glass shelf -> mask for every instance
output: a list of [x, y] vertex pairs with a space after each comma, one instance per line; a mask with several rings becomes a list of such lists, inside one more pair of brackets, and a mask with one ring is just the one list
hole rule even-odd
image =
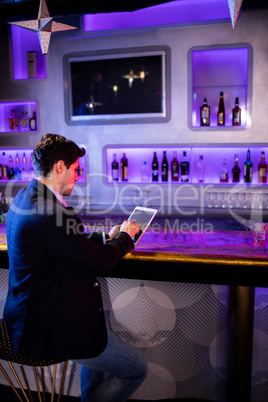
[[[18, 135], [22, 133], [29, 132], [33, 133], [38, 131], [38, 118], [37, 101], [33, 100], [17, 101], [12, 101], [4, 101], [0, 102], [0, 133], [14, 133]], [[36, 129], [31, 131], [29, 123], [25, 125], [26, 124], [20, 124], [20, 120], [26, 116], [26, 118], [30, 119], [34, 116], [34, 111], [36, 115]], [[11, 110], [14, 110], [16, 120], [15, 124], [8, 121], [11, 116]]]

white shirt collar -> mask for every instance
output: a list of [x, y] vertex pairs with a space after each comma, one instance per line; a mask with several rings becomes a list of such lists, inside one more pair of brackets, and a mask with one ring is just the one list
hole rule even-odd
[[47, 186], [53, 193], [56, 197], [63, 205], [65, 207], [67, 207], [67, 203], [66, 202], [63, 198], [59, 193], [49, 186]]

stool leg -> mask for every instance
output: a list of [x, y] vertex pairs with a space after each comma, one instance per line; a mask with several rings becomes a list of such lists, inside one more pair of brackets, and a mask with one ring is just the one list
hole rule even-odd
[[67, 360], [64, 364], [64, 368], [63, 370], [61, 382], [58, 396], [57, 402], [60, 402], [60, 400], [63, 388], [66, 375], [68, 365], [69, 361]]
[[52, 387], [51, 398], [51, 402], [55, 401], [54, 400], [55, 387], [56, 379], [57, 364], [54, 364], [53, 377]]
[[41, 374], [42, 389], [43, 393], [43, 402], [47, 401], [46, 400], [45, 391], [45, 380], [44, 371], [44, 367], [42, 366], [40, 366]]
[[39, 402], [42, 402], [41, 394], [40, 390], [39, 383], [37, 375], [36, 367], [34, 366], [32, 366], [34, 373], [35, 380], [38, 394], [39, 400]]
[[18, 377], [18, 376], [11, 362], [9, 360], [8, 363], [16, 380], [27, 402], [29, 402], [29, 400], [27, 396], [20, 380]]
[[24, 368], [25, 367], [21, 364], [20, 363], [20, 367], [24, 380], [28, 393], [29, 397], [31, 401], [32, 402], [33, 402], [33, 398], [32, 394], [28, 381]]
[[12, 388], [14, 392], [18, 398], [20, 402], [23, 402], [22, 398], [21, 398], [16, 389], [12, 381], [9, 377], [2, 365], [0, 362], [0, 368], [5, 377], [9, 384]]

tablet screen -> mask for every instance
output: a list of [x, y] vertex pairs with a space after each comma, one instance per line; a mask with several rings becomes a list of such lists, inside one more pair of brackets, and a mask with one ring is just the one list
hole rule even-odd
[[133, 239], [133, 240], [136, 246], [152, 221], [154, 217], [158, 211], [157, 209], [142, 207], [137, 206], [133, 211], [127, 220], [135, 223], [140, 227], [140, 231], [137, 232]]

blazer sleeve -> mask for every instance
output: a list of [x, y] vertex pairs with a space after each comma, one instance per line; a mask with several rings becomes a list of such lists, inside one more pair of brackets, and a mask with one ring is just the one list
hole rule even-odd
[[66, 266], [73, 266], [77, 269], [88, 269], [97, 274], [106, 272], [113, 268], [122, 258], [125, 255], [134, 249], [134, 244], [129, 234], [124, 232], [120, 232], [110, 241], [107, 244], [97, 243], [92, 239], [92, 234], [86, 235], [82, 229], [79, 230], [79, 220], [77, 225], [72, 221], [70, 225], [69, 219], [75, 219], [75, 217], [70, 218], [63, 215], [61, 224], [56, 225], [54, 215], [44, 217], [40, 223], [40, 231], [42, 231], [43, 240], [46, 251], [50, 256], [67, 262]]

